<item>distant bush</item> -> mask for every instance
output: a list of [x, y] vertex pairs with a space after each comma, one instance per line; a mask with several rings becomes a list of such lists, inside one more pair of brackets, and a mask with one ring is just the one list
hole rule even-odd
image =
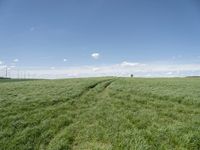
[[12, 78], [0, 77], [0, 79], [10, 79]]
[[200, 76], [188, 76], [185, 78], [200, 78]]

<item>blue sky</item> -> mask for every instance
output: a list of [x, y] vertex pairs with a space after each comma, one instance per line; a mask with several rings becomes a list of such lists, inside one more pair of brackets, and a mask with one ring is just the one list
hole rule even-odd
[[[158, 63], [167, 64], [200, 64], [200, 4], [199, 0], [83, 0], [5, 0], [0, 0], [0, 62], [5, 65], [13, 64], [18, 67], [69, 67], [92, 66], [106, 66], [118, 64], [125, 62], [131, 63], [154, 64]], [[90, 56], [94, 53], [98, 53], [99, 57], [95, 59]], [[14, 58], [19, 60], [13, 63]], [[67, 61], [62, 60], [67, 59]]]

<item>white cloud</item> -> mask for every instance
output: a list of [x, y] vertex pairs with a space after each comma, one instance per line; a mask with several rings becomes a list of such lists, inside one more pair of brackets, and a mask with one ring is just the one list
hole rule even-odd
[[168, 72], [165, 74], [169, 75], [173, 75], [173, 72]]
[[69, 61], [67, 59], [63, 59], [64, 63], [65, 62]]
[[4, 62], [0, 61], [0, 65], [4, 64], [2, 63]]
[[91, 56], [93, 59], [99, 59], [100, 55], [99, 53], [92, 53]]
[[12, 61], [16, 63], [19, 62], [19, 58], [18, 60], [17, 58]]
[[121, 63], [121, 66], [124, 67], [133, 67], [140, 66], [144, 66], [146, 64], [143, 64], [135, 62], [129, 62], [125, 61]]
[[96, 67], [95, 67], [91, 69], [95, 72], [100, 70], [100, 68]]

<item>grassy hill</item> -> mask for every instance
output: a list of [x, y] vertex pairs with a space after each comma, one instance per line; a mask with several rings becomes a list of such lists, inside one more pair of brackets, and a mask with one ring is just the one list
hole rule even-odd
[[0, 150], [62, 150], [66, 149], [81, 150], [120, 150], [173, 149], [196, 149], [200, 149], [200, 80], [196, 78], [150, 79], [130, 78], [89, 78], [85, 79], [47, 80], [24, 81], [16, 82], [0, 82]]

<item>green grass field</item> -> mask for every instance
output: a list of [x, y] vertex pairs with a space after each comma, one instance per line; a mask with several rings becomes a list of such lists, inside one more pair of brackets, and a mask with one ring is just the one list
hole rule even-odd
[[200, 79], [196, 78], [149, 79], [135, 78], [114, 78], [95, 78], [77, 79], [55, 80], [11, 81], [0, 81], [0, 150], [66, 150], [70, 149], [77, 150], [148, 150], [164, 149], [169, 150], [173, 149], [182, 150], [200, 150]]

